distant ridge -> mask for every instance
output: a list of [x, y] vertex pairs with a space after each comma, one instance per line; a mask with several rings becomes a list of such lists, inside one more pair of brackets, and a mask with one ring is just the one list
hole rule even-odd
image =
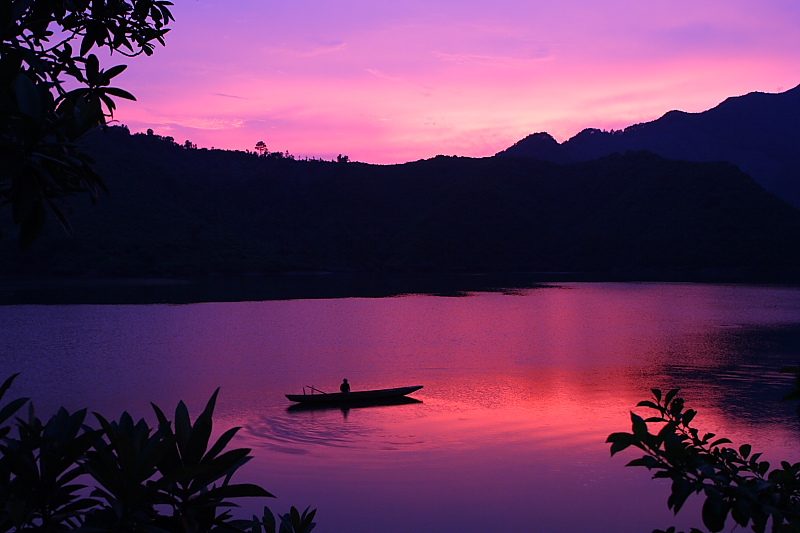
[[475, 273], [570, 272], [586, 279], [736, 281], [799, 279], [800, 271], [800, 212], [756, 184], [752, 178], [729, 163], [696, 163], [667, 159], [649, 152], [631, 152], [585, 162], [560, 165], [528, 157], [437, 157], [396, 166], [268, 158], [252, 153], [186, 148], [158, 135], [130, 135], [125, 128], [111, 128], [91, 138], [89, 148], [112, 194], [90, 207], [88, 198], [74, 197], [71, 218], [76, 237], [68, 239], [50, 216], [48, 232], [25, 253], [17, 251], [13, 228], [5, 228], [6, 238], [0, 242], [0, 275], [40, 278], [142, 278], [232, 276], [291, 272], [390, 273]]
[[726, 161], [734, 164], [750, 175], [767, 190], [777, 195], [794, 206], [800, 208], [800, 86], [782, 93], [753, 92], [743, 96], [730, 97], [712, 109], [699, 113], [671, 111], [654, 121], [630, 126], [621, 131], [607, 132], [591, 128], [585, 129], [570, 139], [560, 144], [547, 133], [532, 134], [497, 154], [498, 156], [533, 157], [551, 162], [564, 163], [587, 161], [615, 153], [623, 153], [633, 150], [646, 150], [670, 158], [697, 162]]

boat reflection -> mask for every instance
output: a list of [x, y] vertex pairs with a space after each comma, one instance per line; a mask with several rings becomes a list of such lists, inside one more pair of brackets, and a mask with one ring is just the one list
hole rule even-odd
[[350, 409], [357, 408], [403, 405], [416, 404], [422, 404], [423, 402], [417, 399], [403, 396], [404, 397], [382, 398], [366, 399], [362, 400], [319, 404], [294, 404], [285, 409], [289, 412], [326, 411], [341, 410], [346, 417]]

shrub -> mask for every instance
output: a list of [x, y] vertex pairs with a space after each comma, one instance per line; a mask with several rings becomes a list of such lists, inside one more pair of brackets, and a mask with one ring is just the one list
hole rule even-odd
[[[632, 432], [612, 433], [608, 438], [612, 456], [632, 446], [644, 451], [644, 455], [629, 462], [626, 466], [642, 466], [654, 472], [653, 478], [672, 479], [671, 493], [667, 501], [668, 508], [678, 513], [691, 494], [703, 495], [705, 499], [702, 509], [702, 523], [712, 532], [722, 531], [729, 516], [741, 527], [748, 527], [757, 533], [764, 533], [768, 527], [775, 533], [800, 532], [800, 463], [781, 462], [779, 467], [772, 468], [769, 462], [761, 460], [762, 453], [752, 453], [752, 446], [747, 443], [736, 448], [727, 446], [731, 441], [711, 433], [703, 434], [690, 424], [696, 415], [696, 410], [686, 408], [676, 388], [664, 394], [658, 389], [652, 389], [653, 398], [637, 404], [655, 412], [653, 416], [645, 418], [631, 412]], [[800, 398], [800, 367], [790, 367], [782, 370], [795, 376], [795, 388], [783, 400]], [[671, 527], [664, 532], [656, 529], [654, 533], [675, 533], [675, 528]], [[692, 528], [691, 533], [701, 533], [699, 529]]]
[[[263, 518], [235, 519], [231, 512], [236, 498], [273, 496], [259, 485], [232, 482], [233, 474], [251, 458], [247, 448], [226, 449], [239, 428], [231, 428], [212, 443], [212, 417], [218, 393], [218, 388], [193, 424], [183, 401], [177, 405], [173, 424], [159, 407], [153, 404], [158, 424], [153, 428], [143, 419], [136, 422], [126, 411], [115, 421], [94, 412], [99, 428], [86, 423], [87, 409], [71, 413], [62, 408], [45, 423], [37, 417], [32, 403], [26, 398], [15, 399], [0, 409], [0, 532], [31, 530], [57, 532], [81, 529], [100, 532], [146, 531], [152, 533], [188, 533], [245, 531], [275, 533], [277, 523], [273, 513], [265, 506]], [[314, 527], [314, 511], [299, 513], [293, 506], [290, 513], [280, 516], [280, 533], [309, 533]], [[0, 388], [0, 400], [14, 382], [16, 375], [7, 379]], [[27, 416], [8, 421], [27, 403]]]

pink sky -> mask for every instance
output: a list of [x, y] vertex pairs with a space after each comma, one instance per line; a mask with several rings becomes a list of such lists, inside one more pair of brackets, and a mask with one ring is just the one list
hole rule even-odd
[[130, 66], [117, 83], [137, 96], [138, 102], [120, 101], [116, 118], [135, 132], [151, 129], [180, 143], [188, 139], [201, 147], [250, 150], [262, 139], [271, 151], [288, 151], [297, 156], [331, 158], [341, 153], [357, 161], [388, 164], [446, 155], [491, 156], [529, 134], [545, 130], [562, 142], [587, 127], [618, 129], [634, 123], [653, 120], [673, 108], [696, 113], [715, 106], [725, 98], [754, 91], [781, 92], [800, 84], [800, 4], [794, 0], [658, 0], [647, 2], [628, 0], [491, 0], [412, 0], [394, 3], [369, 0], [174, 0], [175, 22], [164, 46], [152, 57], [107, 59], [104, 66], [125, 62]]

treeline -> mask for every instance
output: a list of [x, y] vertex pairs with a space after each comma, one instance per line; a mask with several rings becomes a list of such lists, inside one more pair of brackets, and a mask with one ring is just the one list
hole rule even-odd
[[529, 158], [482, 158], [443, 157], [392, 166], [257, 157], [255, 153], [189, 149], [158, 136], [132, 135], [122, 128], [111, 128], [93, 137], [89, 148], [112, 193], [91, 208], [83, 198], [73, 198], [72, 221], [76, 236], [68, 239], [55, 225], [24, 255], [16, 251], [11, 228], [2, 244], [1, 272], [6, 275], [124, 277], [235, 275], [298, 271], [373, 272], [577, 272], [629, 279], [744, 279], [792, 277], [800, 265], [800, 213], [758, 186], [751, 178], [727, 163], [685, 163], [642, 152], [615, 155], [584, 163], [560, 165]]
[[[155, 133], [153, 129], [147, 129], [145, 133], [134, 133], [133, 136], [145, 136], [151, 139], [149, 142], [154, 142], [173, 144], [189, 150], [212, 151], [218, 150], [213, 147], [209, 149], [204, 147], [198, 148], [197, 144], [187, 139], [180, 145], [173, 136], [163, 136]], [[294, 160], [298, 158], [287, 150], [283, 151], [270, 151], [267, 146], [263, 141], [258, 141], [255, 145], [253, 150], [243, 150], [244, 153], [272, 159], [287, 159]], [[122, 135], [131, 135], [126, 125], [112, 127]], [[346, 163], [350, 161], [349, 156], [340, 154], [333, 161], [340, 163]], [[304, 157], [299, 159], [305, 161], [324, 161], [322, 158]], [[236, 149], [235, 152], [241, 152]]]

